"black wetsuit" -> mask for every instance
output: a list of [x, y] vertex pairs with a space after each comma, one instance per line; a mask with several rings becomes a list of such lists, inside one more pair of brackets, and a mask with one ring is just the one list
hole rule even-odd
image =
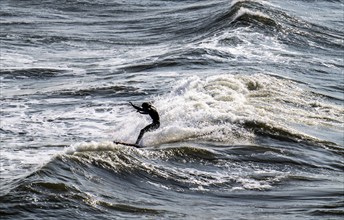
[[142, 106], [142, 108], [137, 106], [136, 106], [130, 102], [130, 103], [139, 113], [143, 114], [147, 114], [152, 118], [153, 122], [141, 130], [136, 142], [136, 144], [139, 144], [145, 132], [147, 132], [155, 130], [159, 128], [160, 126], [160, 118], [158, 113], [155, 107], [147, 103], [143, 103]]

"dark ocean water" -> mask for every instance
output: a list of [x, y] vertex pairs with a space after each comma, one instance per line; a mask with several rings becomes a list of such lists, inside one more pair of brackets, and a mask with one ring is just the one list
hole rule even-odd
[[[252, 0], [183, 1], [143, 0], [139, 1], [67, 0], [0, 0], [1, 100], [0, 219], [299, 219], [341, 219], [344, 215], [344, 74], [344, 0], [298, 0], [274, 1]], [[142, 149], [113, 144], [113, 140], [134, 143], [141, 128], [151, 122], [147, 116], [137, 114], [127, 102], [139, 104], [149, 100], [158, 109], [161, 119], [161, 128], [145, 135], [142, 141]]]

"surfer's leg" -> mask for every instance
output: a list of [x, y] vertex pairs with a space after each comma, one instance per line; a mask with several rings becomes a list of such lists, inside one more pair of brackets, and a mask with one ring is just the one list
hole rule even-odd
[[142, 138], [145, 131], [144, 130], [143, 128], [140, 132], [140, 133], [135, 144], [138, 145]]
[[145, 132], [148, 132], [156, 129], [159, 128], [160, 124], [158, 123], [152, 123], [141, 130], [136, 142], [136, 144], [140, 144], [139, 143], [141, 140]]
[[145, 132], [149, 131], [151, 128], [152, 124], [151, 124], [147, 126], [141, 130], [136, 142], [137, 146], [138, 145], [142, 138]]

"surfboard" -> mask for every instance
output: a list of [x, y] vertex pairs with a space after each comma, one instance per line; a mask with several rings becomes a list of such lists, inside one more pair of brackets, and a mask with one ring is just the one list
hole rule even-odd
[[138, 148], [142, 148], [144, 147], [136, 144], [127, 143], [118, 141], [113, 141], [114, 144], [118, 144], [128, 146], [130, 146]]

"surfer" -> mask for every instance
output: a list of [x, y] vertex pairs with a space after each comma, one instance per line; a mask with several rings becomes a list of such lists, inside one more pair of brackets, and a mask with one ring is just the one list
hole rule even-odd
[[147, 132], [155, 130], [159, 128], [160, 126], [160, 118], [158, 113], [155, 107], [151, 105], [152, 104], [146, 102], [142, 103], [142, 107], [139, 107], [129, 102], [139, 113], [143, 114], [147, 114], [152, 118], [153, 122], [141, 130], [136, 142], [136, 145], [138, 145], [142, 138], [145, 132]]

